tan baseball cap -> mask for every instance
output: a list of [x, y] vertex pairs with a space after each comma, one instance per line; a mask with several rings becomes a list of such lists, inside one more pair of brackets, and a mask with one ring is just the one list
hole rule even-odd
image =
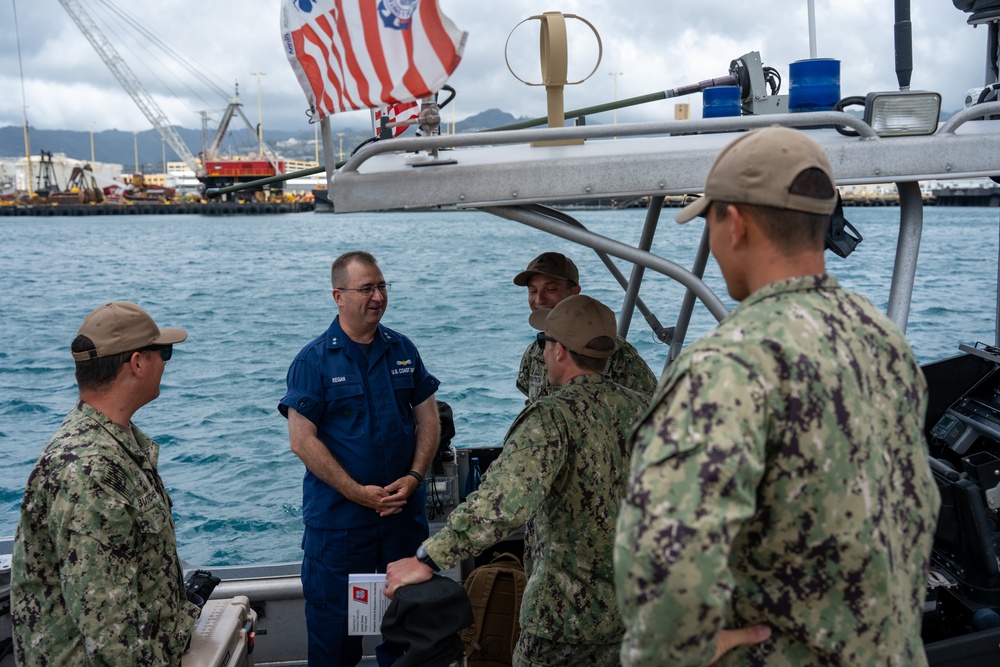
[[525, 270], [517, 274], [513, 280], [514, 284], [520, 286], [527, 286], [529, 280], [533, 274], [541, 274], [552, 277], [571, 281], [575, 284], [579, 285], [579, 274], [576, 265], [565, 255], [555, 252], [547, 252], [539, 255], [530, 262]]
[[747, 133], [729, 144], [716, 159], [707, 178], [704, 196], [684, 207], [676, 216], [677, 223], [687, 222], [696, 217], [705, 215], [711, 202], [716, 201], [737, 204], [753, 204], [817, 214], [830, 215], [835, 210], [837, 199], [836, 188], [832, 197], [821, 198], [792, 194], [789, 190], [796, 178], [807, 169], [821, 169], [834, 184], [832, 165], [820, 145], [800, 130], [773, 126]]
[[596, 350], [588, 348], [587, 344], [595, 338], [603, 336], [616, 340], [616, 323], [614, 313], [606, 305], [586, 295], [579, 294], [570, 296], [560, 302], [553, 309], [540, 309], [533, 311], [529, 318], [529, 323], [536, 329], [547, 332], [567, 348], [581, 355], [594, 358], [608, 358], [616, 352], [613, 346], [611, 350]]
[[109, 356], [137, 350], [154, 345], [165, 345], [179, 343], [187, 339], [187, 332], [180, 328], [160, 329], [148, 314], [136, 304], [129, 302], [113, 302], [97, 308], [86, 317], [77, 334], [85, 336], [95, 344], [95, 350], [73, 353], [74, 360], [80, 361]]

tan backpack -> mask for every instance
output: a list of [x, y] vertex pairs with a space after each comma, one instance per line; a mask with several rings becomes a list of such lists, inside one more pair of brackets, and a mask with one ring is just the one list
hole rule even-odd
[[460, 632], [468, 660], [468, 667], [509, 667], [512, 663], [513, 650], [520, 634], [519, 615], [521, 602], [527, 581], [521, 561], [514, 554], [504, 553], [496, 556], [489, 564], [478, 567], [470, 573], [464, 583], [471, 602], [474, 621], [472, 625]]

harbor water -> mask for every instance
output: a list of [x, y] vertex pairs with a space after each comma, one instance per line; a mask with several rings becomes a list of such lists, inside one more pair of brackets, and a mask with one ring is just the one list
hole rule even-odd
[[[211, 566], [300, 560], [302, 463], [289, 451], [286, 422], [275, 409], [284, 392], [287, 365], [303, 345], [326, 329], [335, 314], [329, 283], [330, 260], [346, 250], [365, 249], [375, 254], [391, 287], [384, 323], [410, 336], [441, 385], [438, 396], [454, 408], [457, 447], [498, 445], [524, 401], [513, 385], [520, 355], [532, 338], [525, 291], [511, 280], [537, 254], [551, 249], [569, 254], [580, 267], [584, 291], [620, 310], [623, 293], [595, 253], [518, 224], [473, 211], [333, 215], [309, 213], [212, 218], [195, 215], [172, 216], [0, 218], [0, 520], [0, 535], [13, 535], [25, 482], [36, 458], [77, 398], [69, 344], [87, 312], [111, 300], [132, 300], [143, 306], [161, 326], [181, 326], [190, 332], [165, 369], [160, 397], [136, 413], [134, 422], [161, 445], [160, 472], [171, 495], [181, 557], [192, 564]], [[958, 343], [994, 343], [999, 211], [985, 208], [928, 208], [924, 217], [924, 232], [907, 335], [921, 363], [957, 354]], [[827, 253], [828, 269], [846, 285], [885, 309], [898, 231], [898, 208], [853, 208], [847, 215], [865, 239], [847, 260]], [[664, 212], [652, 251], [686, 266], [691, 266], [703, 224], [674, 225], [670, 210]], [[639, 241], [645, 210], [583, 211], [577, 216], [590, 230], [635, 245]], [[662, 276], [648, 272], [640, 296], [665, 326], [674, 324], [684, 289]], [[668, 348], [656, 341], [638, 311], [628, 336], [657, 374], [662, 370]], [[689, 332], [689, 341], [712, 328], [714, 318], [699, 304]], [[731, 306], [715, 262], [710, 261], [705, 281]]]

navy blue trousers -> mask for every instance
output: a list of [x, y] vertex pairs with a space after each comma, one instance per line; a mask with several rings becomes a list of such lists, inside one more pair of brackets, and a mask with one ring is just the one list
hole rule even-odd
[[[325, 530], [306, 527], [303, 538], [304, 557], [301, 571], [308, 636], [308, 654], [310, 667], [354, 667], [362, 659], [362, 637], [348, 635], [347, 614], [348, 574], [384, 572], [387, 564], [401, 558], [411, 557], [429, 534], [425, 517], [395, 515], [370, 526], [340, 530]], [[380, 667], [388, 667], [398, 657], [380, 647], [375, 650]]]

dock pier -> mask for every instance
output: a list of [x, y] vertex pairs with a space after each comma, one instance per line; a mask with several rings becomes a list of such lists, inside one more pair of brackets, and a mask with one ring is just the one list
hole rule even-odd
[[250, 202], [246, 203], [213, 201], [206, 203], [178, 203], [88, 204], [74, 204], [0, 205], [0, 216], [33, 216], [31, 217], [110, 215], [166, 215], [189, 214], [216, 216], [245, 215], [266, 215], [310, 211], [314, 211], [314, 203], [310, 201], [282, 202]]

